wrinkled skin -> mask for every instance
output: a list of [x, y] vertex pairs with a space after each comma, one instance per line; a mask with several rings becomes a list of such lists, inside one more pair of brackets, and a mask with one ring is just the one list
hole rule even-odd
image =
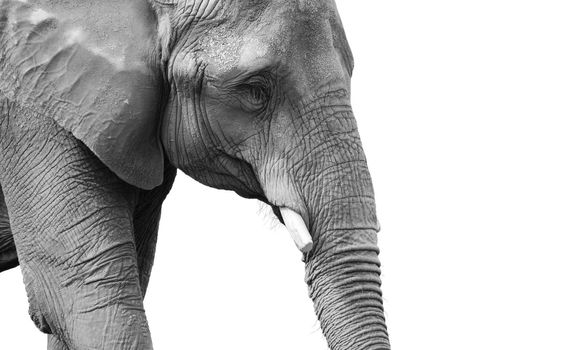
[[314, 248], [302, 256], [306, 264], [306, 282], [330, 349], [389, 349], [381, 296], [377, 238], [378, 225], [372, 185], [350, 103], [350, 78], [354, 63], [334, 3], [328, 0], [207, 0], [147, 3], [141, 0], [123, 2], [109, 1], [79, 5], [74, 1], [0, 1], [0, 188], [0, 270], [21, 264], [29, 300], [31, 318], [41, 330], [49, 334], [49, 349], [148, 349], [152, 346], [142, 301], [148, 283], [162, 202], [172, 185], [177, 167], [201, 183], [269, 203], [280, 219], [279, 207], [291, 208], [302, 216], [314, 241]]

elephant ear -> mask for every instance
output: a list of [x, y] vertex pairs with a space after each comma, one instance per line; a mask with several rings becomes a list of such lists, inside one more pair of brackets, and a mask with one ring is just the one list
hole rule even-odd
[[161, 106], [162, 82], [157, 59], [157, 23], [155, 14], [146, 0], [110, 1], [93, 1], [80, 3], [76, 0], [62, 1], [34, 0], [19, 12], [21, 26], [28, 26], [25, 45], [18, 44], [20, 84], [28, 88], [30, 93], [17, 96], [20, 102], [43, 113], [51, 115], [57, 123], [85, 144], [104, 164], [124, 181], [143, 189], [151, 189], [162, 183], [163, 177], [164, 157], [158, 131]]

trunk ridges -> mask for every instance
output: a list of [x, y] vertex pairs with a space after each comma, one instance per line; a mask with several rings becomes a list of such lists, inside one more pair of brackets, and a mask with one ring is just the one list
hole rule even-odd
[[306, 270], [306, 281], [309, 287], [309, 293], [314, 302], [316, 312], [324, 334], [332, 350], [390, 349], [383, 307], [380, 274], [380, 263], [378, 257], [378, 247], [374, 244], [359, 245], [340, 247], [315, 254], [307, 261]]

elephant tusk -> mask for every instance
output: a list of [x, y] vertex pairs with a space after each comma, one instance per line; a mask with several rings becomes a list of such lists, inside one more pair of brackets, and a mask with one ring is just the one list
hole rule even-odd
[[313, 242], [310, 234], [303, 219], [299, 214], [292, 210], [284, 207], [279, 207], [284, 222], [291, 236], [297, 247], [301, 252], [306, 253], [310, 251], [313, 246]]

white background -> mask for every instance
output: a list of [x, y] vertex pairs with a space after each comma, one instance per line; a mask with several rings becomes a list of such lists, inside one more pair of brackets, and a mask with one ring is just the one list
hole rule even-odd
[[[338, 0], [338, 6], [357, 62], [353, 83], [353, 103], [374, 181], [382, 230], [380, 234], [383, 286], [393, 350], [460, 349], [585, 349], [585, 52], [585, 10], [581, 1], [496, 0], [486, 1], [374, 1]], [[241, 199], [234, 194], [208, 189], [180, 175], [164, 207], [157, 257], [146, 302], [146, 307], [156, 349], [326, 349], [303, 281], [304, 267], [284, 228], [272, 225], [254, 201]], [[0, 349], [43, 349], [45, 338], [28, 319], [25, 293], [18, 268], [0, 275]]]

